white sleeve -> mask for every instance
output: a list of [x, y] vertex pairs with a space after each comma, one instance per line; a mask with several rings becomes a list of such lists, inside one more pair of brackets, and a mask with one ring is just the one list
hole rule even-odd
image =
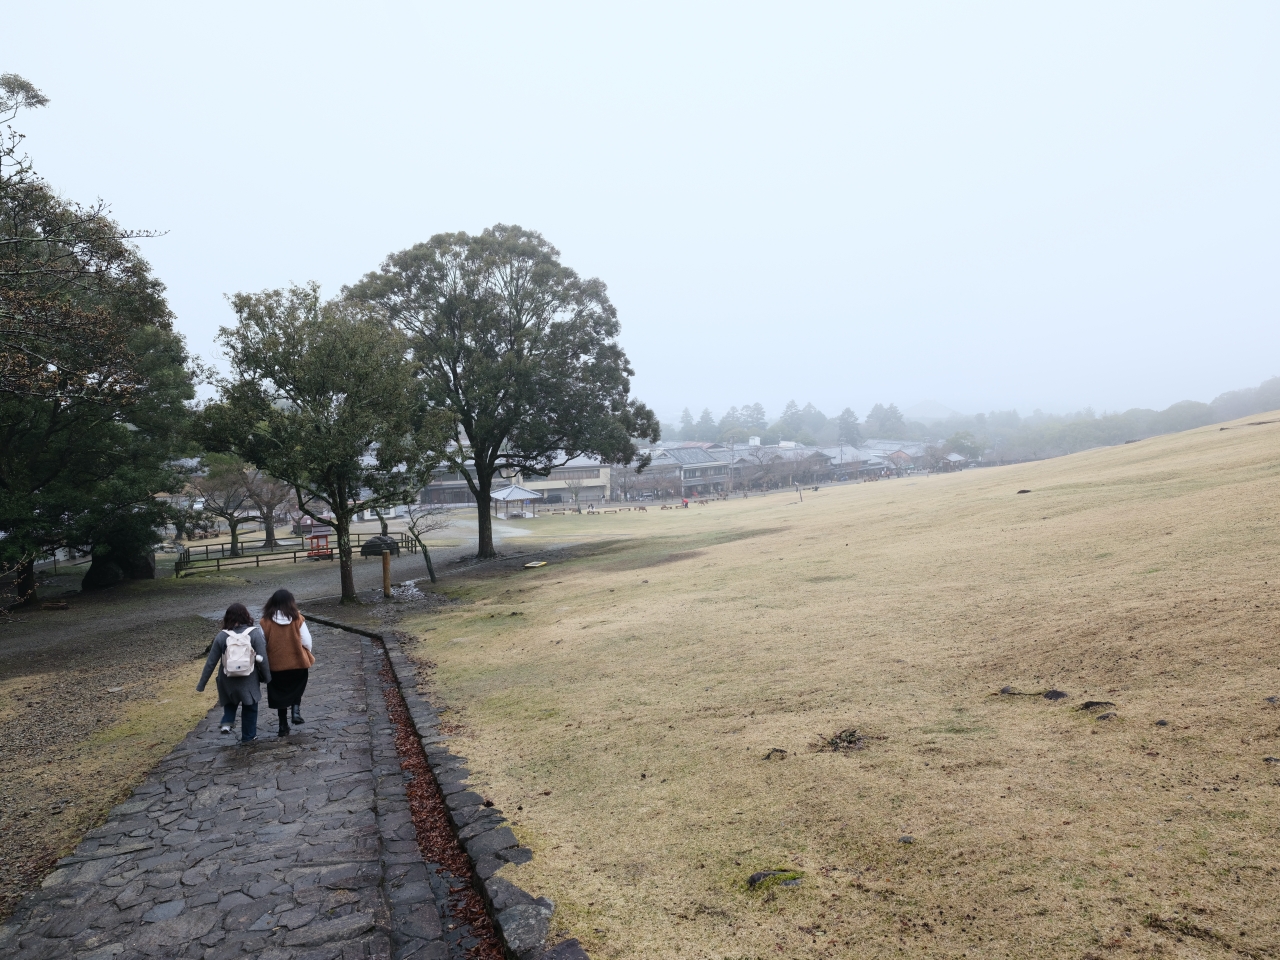
[[312, 650], [312, 639], [307, 624], [303, 622], [300, 629], [300, 636], [302, 645], [309, 651]]

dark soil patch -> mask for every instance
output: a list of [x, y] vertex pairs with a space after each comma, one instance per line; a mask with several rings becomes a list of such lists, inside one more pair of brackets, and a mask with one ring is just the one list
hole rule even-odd
[[602, 569], [620, 571], [643, 569], [694, 558], [702, 556], [704, 552], [699, 550], [688, 550], [653, 556], [638, 556], [603, 565]]
[[[706, 534], [692, 537], [649, 539], [643, 548], [630, 541], [620, 541], [617, 552], [621, 554], [616, 560], [602, 565], [601, 569], [621, 571], [640, 569], [695, 558], [702, 555], [706, 548], [758, 537], [778, 532], [778, 528], [755, 528], [739, 531]], [[652, 549], [665, 541], [682, 549], [667, 553]], [[694, 546], [701, 549], [689, 549]]]
[[833, 735], [820, 737], [817, 746], [818, 750], [823, 751], [840, 753], [864, 750], [869, 746], [871, 741], [885, 739], [882, 737], [869, 735], [859, 731], [855, 728], [847, 728]]

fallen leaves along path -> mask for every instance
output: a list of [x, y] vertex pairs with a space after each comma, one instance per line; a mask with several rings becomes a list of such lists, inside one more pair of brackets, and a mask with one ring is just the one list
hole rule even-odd
[[[470, 860], [456, 838], [449, 820], [446, 806], [415, 731], [402, 695], [384, 653], [379, 675], [402, 768], [413, 776], [405, 788], [420, 850], [428, 863], [438, 864], [453, 875], [448, 906], [450, 915], [458, 929], [466, 930], [475, 942], [468, 949], [469, 955], [477, 960], [503, 960], [504, 952], [483, 901], [476, 888]], [[378, 650], [385, 651], [381, 643], [376, 643]]]

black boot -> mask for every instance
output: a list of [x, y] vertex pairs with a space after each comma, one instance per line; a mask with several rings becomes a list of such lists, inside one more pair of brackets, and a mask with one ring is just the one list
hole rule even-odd
[[278, 736], [287, 736], [290, 731], [287, 716], [287, 710], [281, 707], [278, 711], [279, 726], [277, 733]]
[[302, 724], [304, 720], [300, 713], [300, 705], [293, 705], [291, 709], [291, 720], [294, 725]]

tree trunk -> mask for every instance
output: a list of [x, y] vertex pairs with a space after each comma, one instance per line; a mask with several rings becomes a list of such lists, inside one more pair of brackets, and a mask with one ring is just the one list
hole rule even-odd
[[264, 529], [264, 549], [268, 551], [274, 550], [277, 545], [275, 532], [274, 513], [263, 510], [262, 513]]
[[35, 562], [33, 557], [25, 559], [20, 565], [17, 576], [13, 584], [12, 593], [12, 603], [8, 606], [19, 607], [35, 604], [37, 600], [35, 569]]
[[431, 583], [435, 584], [437, 580], [427, 545], [424, 539], [415, 534], [411, 534], [421, 549], [428, 571]]
[[496, 556], [493, 541], [492, 519], [489, 512], [492, 483], [492, 473], [486, 472], [476, 463], [476, 493], [478, 520], [478, 542], [477, 559], [488, 559]]
[[341, 582], [341, 604], [358, 602], [354, 581], [352, 559], [352, 551], [349, 527], [350, 523], [350, 516], [346, 514], [339, 515], [335, 514], [334, 527], [337, 535]]
[[239, 546], [238, 528], [239, 524], [239, 520], [228, 520], [231, 535], [230, 554], [231, 557], [239, 557], [241, 554]]

